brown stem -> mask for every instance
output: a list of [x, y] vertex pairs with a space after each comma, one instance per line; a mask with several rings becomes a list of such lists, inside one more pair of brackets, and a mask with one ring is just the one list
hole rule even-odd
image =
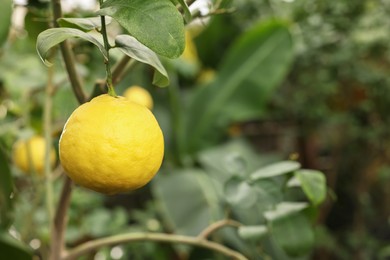
[[[82, 88], [81, 82], [78, 74], [76, 70], [75, 62], [73, 54], [70, 46], [68, 41], [64, 41], [64, 42], [60, 44], [60, 47], [62, 55], [68, 75], [72, 88], [77, 99], [81, 103], [86, 102], [86, 96]], [[53, 20], [54, 27], [58, 27], [57, 19], [62, 18], [62, 10], [60, 0], [52, 0]]]
[[126, 55], [124, 55], [121, 60], [118, 61], [113, 68], [112, 73], [112, 83], [115, 85], [120, 81], [122, 73], [125, 69], [127, 64], [130, 60], [130, 57]]
[[178, 243], [201, 247], [209, 249], [220, 253], [232, 259], [241, 260], [248, 260], [245, 256], [240, 253], [222, 245], [215, 242], [209, 241], [205, 239], [186, 236], [169, 234], [161, 233], [148, 233], [139, 232], [135, 233], [130, 233], [126, 234], [116, 235], [110, 237], [93, 240], [76, 247], [68, 252], [64, 257], [63, 260], [67, 260], [76, 259], [80, 256], [104, 246], [114, 245], [127, 242], [146, 241], [152, 241], [170, 243]]
[[199, 238], [206, 239], [214, 232], [223, 227], [227, 226], [238, 227], [242, 226], [242, 224], [236, 221], [227, 219], [226, 219], [215, 222], [202, 231], [198, 236]]
[[61, 195], [56, 212], [54, 220], [54, 225], [52, 231], [51, 238], [52, 242], [50, 251], [50, 255], [49, 260], [60, 260], [65, 250], [65, 244], [64, 237], [67, 221], [67, 211], [69, 207], [71, 196], [72, 186], [72, 182], [69, 177], [65, 176], [65, 180]]

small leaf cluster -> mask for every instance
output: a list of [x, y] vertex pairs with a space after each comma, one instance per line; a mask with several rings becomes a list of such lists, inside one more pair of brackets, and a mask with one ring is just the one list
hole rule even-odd
[[[101, 5], [101, 9], [96, 12], [96, 15], [111, 17], [123, 27], [128, 34], [117, 35], [114, 40], [115, 44], [109, 48], [116, 48], [120, 50], [126, 55], [138, 61], [152, 66], [156, 71], [153, 81], [154, 84], [163, 87], [169, 84], [168, 74], [159, 59], [158, 55], [170, 58], [178, 58], [183, 51], [185, 46], [183, 17], [172, 2], [168, 0], [137, 1], [115, 0], [107, 0]], [[51, 63], [47, 61], [50, 49], [62, 42], [70, 38], [80, 38], [94, 44], [100, 51], [106, 62], [108, 58], [107, 50], [104, 46], [101, 39], [97, 38], [91, 31], [99, 31], [102, 26], [100, 17], [87, 17], [85, 18], [61, 18], [56, 22], [62, 27], [47, 29], [38, 35], [36, 48], [39, 55], [47, 66]], [[106, 23], [109, 24], [112, 20], [107, 18]], [[189, 9], [182, 0], [184, 6]]]

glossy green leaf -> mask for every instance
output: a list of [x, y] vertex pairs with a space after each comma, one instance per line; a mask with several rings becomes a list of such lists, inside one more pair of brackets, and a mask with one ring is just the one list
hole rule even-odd
[[205, 139], [216, 138], [219, 129], [226, 126], [233, 121], [253, 119], [260, 116], [270, 96], [287, 73], [292, 60], [292, 41], [288, 30], [284, 24], [276, 21], [257, 25], [239, 37], [227, 54], [221, 65], [217, 78], [212, 85], [198, 91], [192, 100], [190, 104], [186, 125], [186, 139], [189, 143], [188, 152], [192, 153], [203, 148], [201, 140]]
[[294, 173], [297, 179], [298, 179], [301, 185], [302, 189], [311, 202], [315, 205], [318, 205], [324, 201], [326, 197], [326, 179], [323, 173], [315, 170], [310, 170], [302, 169]]
[[239, 227], [238, 232], [239, 236], [244, 239], [247, 240], [258, 240], [262, 238], [268, 234], [268, 230], [267, 226], [263, 225], [258, 225], [256, 226], [245, 226]]
[[293, 256], [302, 256], [309, 253], [314, 244], [314, 233], [310, 223], [304, 215], [299, 213], [295, 213], [281, 218], [273, 219], [269, 224], [270, 229], [274, 240], [288, 255]]
[[195, 169], [187, 169], [185, 170], [171, 171], [159, 174], [152, 182], [152, 190], [161, 209], [165, 222], [169, 224], [171, 229], [176, 233], [186, 235], [196, 236], [206, 227], [211, 223], [223, 218], [224, 214], [221, 207], [217, 193], [215, 191], [212, 180], [208, 177], [206, 173], [201, 170]]
[[247, 209], [252, 207], [256, 204], [257, 200], [257, 195], [255, 191], [246, 181], [236, 177], [232, 177], [225, 185], [224, 193], [225, 195], [226, 201], [231, 205], [235, 207], [243, 208]]
[[0, 4], [2, 8], [2, 9], [0, 17], [0, 46], [6, 41], [11, 23], [12, 7], [13, 0], [0, 0]]
[[289, 173], [299, 169], [301, 167], [300, 163], [299, 163], [295, 161], [285, 161], [281, 162], [275, 163], [259, 169], [252, 173], [250, 177], [251, 180], [254, 181], [261, 179], [267, 178], [271, 178], [277, 176]]
[[90, 42], [97, 46], [105, 58], [107, 58], [107, 53], [103, 45], [95, 38], [91, 35], [80, 30], [71, 28], [51, 28], [53, 29], [48, 29], [44, 31], [38, 35], [36, 48], [39, 55], [42, 61], [49, 67], [50, 63], [47, 59], [49, 54], [50, 49], [56, 45], [70, 38], [81, 38]]
[[128, 35], [118, 35], [115, 39], [115, 46], [127, 55], [134, 59], [138, 61], [149, 65], [155, 68], [157, 76], [155, 74], [153, 83], [161, 87], [168, 86], [169, 82], [168, 74], [164, 67], [161, 63], [157, 55], [151, 50], [147, 47], [142, 44], [133, 37]]
[[10, 213], [12, 209], [12, 200], [11, 198], [13, 190], [13, 184], [10, 169], [6, 155], [0, 145], [0, 228], [7, 229], [11, 223], [11, 215]]
[[[96, 29], [100, 29], [101, 27], [101, 18], [99, 17], [89, 17], [85, 18], [61, 18], [57, 20], [57, 21], [61, 27], [74, 28], [79, 29], [85, 31], [90, 31]], [[112, 19], [108, 16], [105, 20], [107, 25], [111, 23]]]
[[5, 259], [29, 260], [33, 259], [32, 258], [32, 253], [30, 249], [19, 241], [10, 236], [9, 234], [5, 233], [0, 233], [0, 252], [1, 257], [6, 257]]
[[97, 14], [111, 16], [121, 25], [134, 37], [139, 41], [160, 55], [170, 58], [178, 58], [184, 50], [185, 45], [184, 32], [184, 25], [182, 17], [170, 0], [135, 0], [131, 1], [123, 0], [108, 0], [103, 3], [101, 10]]

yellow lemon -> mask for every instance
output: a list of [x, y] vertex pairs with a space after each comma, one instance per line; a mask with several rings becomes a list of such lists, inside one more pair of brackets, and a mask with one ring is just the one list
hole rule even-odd
[[198, 65], [199, 61], [197, 49], [192, 36], [190, 31], [189, 33], [188, 29], [185, 33], [185, 42], [186, 40], [185, 48], [180, 58], [191, 64]]
[[[26, 173], [35, 172], [40, 175], [43, 175], [44, 171], [44, 163], [46, 147], [46, 143], [45, 139], [41, 136], [34, 136], [29, 139], [25, 140], [19, 140], [14, 144], [13, 149], [12, 157], [14, 162], [16, 166]], [[50, 151], [50, 161], [51, 167], [54, 167], [56, 160], [56, 153], [54, 148], [52, 147]]]
[[78, 185], [106, 194], [114, 194], [129, 191], [142, 187], [152, 179], [160, 168], [164, 154], [164, 144], [163, 135], [159, 125], [151, 111], [145, 107], [130, 101], [123, 97], [113, 97], [106, 94], [97, 97], [77, 108], [69, 118], [64, 127], [59, 144], [60, 161], [67, 175]]
[[129, 100], [138, 104], [146, 107], [151, 110], [152, 110], [153, 106], [153, 100], [149, 92], [145, 89], [139, 86], [132, 86], [125, 90], [125, 91], [123, 95]]

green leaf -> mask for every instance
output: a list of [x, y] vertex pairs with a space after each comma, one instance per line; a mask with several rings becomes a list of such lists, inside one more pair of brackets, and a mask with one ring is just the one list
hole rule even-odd
[[11, 24], [12, 6], [13, 1], [11, 0], [0, 0], [0, 5], [2, 8], [1, 14], [0, 17], [0, 46], [7, 40], [9, 29]]
[[275, 219], [270, 222], [269, 226], [270, 230], [275, 242], [290, 256], [302, 256], [308, 253], [314, 244], [314, 233], [310, 223], [306, 217], [302, 214], [296, 213], [284, 217]]
[[39, 55], [42, 61], [48, 66], [52, 65], [47, 59], [51, 48], [67, 39], [72, 38], [81, 38], [90, 42], [97, 46], [105, 58], [107, 58], [107, 53], [103, 45], [95, 38], [89, 34], [77, 29], [69, 28], [51, 28], [53, 29], [48, 29], [44, 31], [38, 35], [36, 48]]
[[252, 146], [244, 139], [239, 138], [237, 139], [233, 139], [226, 143], [202, 151], [198, 154], [197, 158], [200, 163], [213, 178], [217, 178], [220, 183], [223, 184], [234, 175], [245, 177], [260, 167], [276, 160], [275, 156], [260, 154], [256, 153]]
[[222, 208], [219, 204], [219, 199], [215, 191], [212, 180], [202, 170], [192, 169], [164, 172], [156, 176], [152, 183], [152, 190], [162, 211], [164, 219], [168, 223], [175, 233], [186, 235], [196, 236], [206, 227], [211, 223], [223, 218]]
[[299, 181], [301, 185], [302, 189], [311, 202], [315, 205], [318, 205], [324, 201], [326, 197], [326, 179], [323, 173], [315, 170], [306, 170], [302, 169], [300, 170], [295, 172], [295, 176]]
[[118, 35], [115, 39], [115, 43], [117, 48], [132, 58], [140, 62], [145, 63], [155, 68], [156, 70], [153, 83], [161, 87], [166, 87], [169, 83], [168, 73], [167, 72], [161, 63], [157, 55], [151, 50], [147, 47], [142, 44], [133, 37], [128, 35]]
[[10, 169], [6, 155], [1, 146], [0, 147], [0, 228], [7, 229], [11, 223], [11, 215], [10, 213], [12, 209], [12, 200], [11, 198], [13, 190], [13, 184]]
[[185, 21], [187, 22], [187, 23], [191, 21], [192, 17], [191, 13], [187, 4], [186, 1], [182, 0], [177, 0], [178, 2], [181, 6], [183, 8]]
[[185, 45], [184, 30], [184, 25], [182, 17], [174, 5], [168, 0], [135, 0], [131, 1], [125, 0], [107, 0], [101, 5], [102, 9], [98, 11], [98, 15], [107, 15], [112, 17], [121, 25], [133, 36], [139, 41], [160, 55], [170, 58], [178, 58], [184, 50]]
[[288, 30], [285, 25], [279, 22], [275, 21], [257, 25], [239, 37], [227, 54], [221, 65], [218, 75], [213, 84], [199, 90], [191, 101], [186, 124], [186, 140], [188, 140], [188, 152], [193, 153], [202, 148], [202, 139], [209, 139], [212, 134], [214, 139], [221, 130], [232, 122], [258, 118], [264, 110], [265, 105], [273, 92], [286, 74], [292, 61], [292, 41]]
[[234, 207], [244, 208], [247, 209], [252, 207], [256, 204], [257, 200], [257, 196], [255, 190], [245, 181], [237, 177], [232, 177], [225, 185], [225, 189], [224, 191], [227, 202]]
[[[101, 27], [101, 18], [99, 17], [87, 17], [85, 18], [59, 18], [57, 21], [61, 27], [74, 28], [79, 29], [85, 31], [90, 31], [96, 29], [100, 29]], [[112, 19], [108, 17], [104, 20], [106, 21], [106, 25], [111, 23]]]
[[258, 240], [262, 238], [268, 234], [268, 230], [267, 226], [263, 225], [258, 225], [256, 226], [245, 226], [239, 227], [238, 232], [239, 236], [244, 239], [247, 240]]
[[27, 260], [31, 260], [32, 258], [32, 253], [30, 249], [19, 241], [15, 239], [9, 235], [5, 233], [0, 233], [0, 248], [1, 256], [6, 258], [7, 259]]
[[265, 178], [270, 178], [281, 175], [289, 173], [299, 169], [301, 167], [300, 163], [299, 163], [295, 161], [284, 161], [282, 162], [274, 163], [274, 164], [264, 167], [252, 173], [250, 177], [251, 180], [254, 181]]

